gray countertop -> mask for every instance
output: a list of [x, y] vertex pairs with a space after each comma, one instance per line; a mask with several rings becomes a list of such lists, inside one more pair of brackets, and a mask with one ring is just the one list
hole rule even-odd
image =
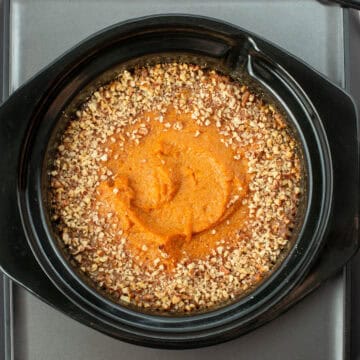
[[[107, 0], [103, 2], [79, 0], [66, 1], [24, 0], [12, 0], [10, 4], [10, 19], [9, 75], [11, 92], [67, 49], [99, 29], [125, 19], [150, 14], [176, 12], [213, 16], [242, 26], [276, 43], [304, 60], [341, 86], [345, 86], [345, 51], [349, 51], [347, 41], [343, 35], [344, 23], [349, 20], [338, 6], [326, 6], [312, 0], [278, 0], [270, 2], [266, 0], [228, 0], [224, 1], [206, 0], [176, 2], [168, 0], [149, 2], [142, 0], [123, 1]], [[149, 349], [123, 343], [101, 334], [81, 324], [54, 310], [19, 287], [14, 286], [13, 301], [14, 326], [13, 330], [14, 358], [23, 360], [76, 359], [159, 359], [253, 359], [315, 359], [320, 360], [343, 359], [346, 351], [346, 316], [345, 309], [348, 286], [347, 276], [348, 272], [344, 271], [331, 279], [289, 311], [270, 323], [236, 340], [214, 347], [196, 350], [176, 351]]]

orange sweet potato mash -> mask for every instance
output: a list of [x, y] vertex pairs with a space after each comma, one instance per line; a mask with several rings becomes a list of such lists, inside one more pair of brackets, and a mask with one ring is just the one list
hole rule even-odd
[[[220, 239], [234, 239], [230, 234], [240, 227], [248, 215], [247, 206], [243, 205], [241, 200], [247, 194], [249, 178], [246, 159], [235, 160], [233, 150], [223, 144], [216, 126], [199, 127], [188, 114], [182, 115], [169, 108], [161, 123], [155, 119], [159, 115], [153, 112], [145, 113], [140, 124], [147, 123], [147, 127], [142, 128], [148, 135], [138, 144], [129, 142], [122, 148], [118, 147], [116, 139], [103, 144], [109, 149], [106, 166], [116, 175], [114, 179], [103, 181], [98, 188], [98, 199], [104, 212], [113, 211], [116, 215], [115, 220], [118, 225], [127, 235], [128, 240], [127, 245], [131, 253], [140, 257], [139, 262], [151, 262], [160, 257], [159, 249], [169, 255], [163, 261], [170, 270], [184, 254], [192, 260], [203, 258], [210, 253]], [[132, 132], [140, 127], [132, 126], [127, 131]]]

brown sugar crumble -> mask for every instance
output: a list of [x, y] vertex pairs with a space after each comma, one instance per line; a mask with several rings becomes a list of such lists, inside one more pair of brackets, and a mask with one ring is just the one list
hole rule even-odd
[[[114, 300], [124, 305], [130, 304], [144, 310], [172, 313], [190, 313], [207, 310], [234, 300], [259, 284], [271, 271], [287, 247], [295, 221], [302, 193], [302, 171], [297, 143], [293, 137], [283, 116], [245, 86], [220, 73], [190, 64], [172, 63], [136, 68], [132, 72], [123, 71], [110, 83], [99, 88], [76, 113], [76, 119], [71, 120], [63, 135], [49, 172], [51, 214], [54, 227], [79, 268]], [[197, 192], [186, 192], [185, 183]]]

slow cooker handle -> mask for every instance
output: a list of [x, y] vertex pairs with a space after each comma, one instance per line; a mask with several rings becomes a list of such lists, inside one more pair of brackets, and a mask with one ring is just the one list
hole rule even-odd
[[16, 91], [0, 108], [0, 145], [1, 149], [0, 164], [1, 177], [0, 186], [0, 229], [1, 233], [0, 246], [0, 269], [13, 280], [35, 294], [49, 301], [58, 299], [60, 293], [52, 284], [41, 269], [33, 255], [24, 234], [18, 207], [16, 194], [19, 190], [17, 184], [19, 158], [32, 116], [36, 110], [39, 102], [43, 100], [47, 93], [49, 88], [54, 81], [57, 73], [56, 64], [51, 66]]
[[[341, 269], [357, 251], [359, 247], [359, 228], [358, 224], [359, 210], [359, 191], [360, 187], [359, 180], [359, 129], [356, 105], [350, 96], [342, 89], [315, 74], [311, 77], [307, 76], [308, 69], [293, 67], [291, 73], [313, 103], [325, 129], [332, 159], [333, 173], [333, 202], [331, 215], [324, 248], [313, 272], [315, 278], [318, 283], [326, 279]], [[352, 217], [344, 215], [351, 213]]]
[[[256, 39], [257, 51], [260, 56], [271, 54], [272, 59], [287, 71], [311, 101], [317, 114], [320, 118], [326, 133], [332, 159], [333, 173], [333, 204], [324, 247], [319, 257], [311, 270], [311, 274], [285, 301], [289, 306], [314, 289], [322, 282], [341, 270], [344, 266], [357, 251], [359, 247], [359, 192], [360, 186], [359, 181], [360, 175], [359, 170], [360, 166], [359, 157], [359, 126], [356, 106], [353, 100], [344, 90], [327, 80], [317, 72], [308, 67], [292, 56], [286, 56], [278, 49], [264, 42], [260, 39]], [[352, 218], [343, 214], [353, 214]]]

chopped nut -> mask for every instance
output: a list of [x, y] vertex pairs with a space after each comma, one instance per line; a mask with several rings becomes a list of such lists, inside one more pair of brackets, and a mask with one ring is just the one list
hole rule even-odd
[[171, 300], [172, 303], [174, 304], [178, 304], [181, 300], [181, 298], [175, 295], [174, 295]]
[[217, 251], [220, 256], [223, 252], [224, 247], [223, 246], [219, 246], [218, 248], [217, 246]]
[[122, 295], [120, 298], [120, 300], [126, 303], [130, 303], [130, 297], [128, 296]]

